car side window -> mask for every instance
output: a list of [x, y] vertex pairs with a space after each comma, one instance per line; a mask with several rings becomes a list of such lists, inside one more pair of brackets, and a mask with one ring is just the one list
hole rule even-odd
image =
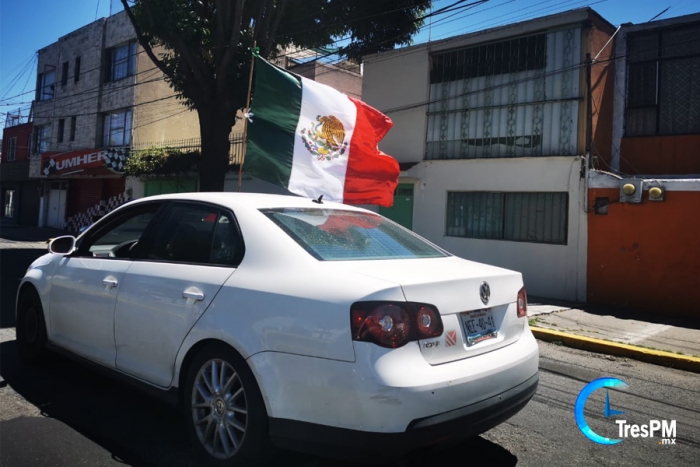
[[175, 204], [167, 211], [159, 224], [146, 241], [141, 256], [144, 260], [148, 260], [220, 265], [235, 265], [239, 247], [239, 238], [237, 225], [230, 215], [216, 207], [197, 204]]
[[81, 256], [129, 258], [131, 252], [138, 243], [156, 214], [160, 204], [147, 204], [133, 209], [118, 216], [114, 222], [110, 222], [88, 237], [80, 247]]

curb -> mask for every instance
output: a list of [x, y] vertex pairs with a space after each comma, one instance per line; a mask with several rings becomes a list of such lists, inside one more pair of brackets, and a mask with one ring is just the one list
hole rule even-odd
[[634, 359], [640, 361], [696, 373], [700, 373], [700, 358], [686, 355], [679, 355], [672, 352], [653, 350], [626, 344], [619, 343], [542, 328], [531, 326], [531, 331], [537, 339], [550, 342], [559, 341], [568, 347], [599, 353]]

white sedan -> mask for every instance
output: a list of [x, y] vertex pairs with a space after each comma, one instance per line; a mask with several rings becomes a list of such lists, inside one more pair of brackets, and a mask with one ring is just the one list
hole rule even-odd
[[49, 253], [29, 266], [17, 296], [17, 339], [21, 358], [30, 363], [40, 363], [48, 349], [81, 360], [177, 404], [184, 412], [190, 434], [202, 455], [216, 465], [246, 465], [269, 454], [271, 444], [298, 450], [377, 458], [398, 457], [425, 446], [453, 442], [481, 433], [511, 417], [527, 404], [538, 385], [538, 348], [526, 318], [526, 297], [520, 273], [460, 259], [372, 211], [344, 205], [288, 196], [225, 193], [194, 193], [151, 197], [124, 204], [77, 237], [60, 237], [49, 243]]

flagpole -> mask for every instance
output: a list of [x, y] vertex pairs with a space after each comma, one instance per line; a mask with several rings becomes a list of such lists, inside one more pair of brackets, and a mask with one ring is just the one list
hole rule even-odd
[[252, 55], [248, 87], [246, 106], [246, 111], [244, 117], [243, 142], [243, 149], [241, 161], [239, 165], [238, 184], [238, 192], [241, 193], [242, 181], [242, 169], [245, 158], [247, 143], [247, 130], [249, 118], [251, 96], [253, 75], [255, 58], [258, 55], [256, 49], [256, 41], [254, 41], [252, 48]]

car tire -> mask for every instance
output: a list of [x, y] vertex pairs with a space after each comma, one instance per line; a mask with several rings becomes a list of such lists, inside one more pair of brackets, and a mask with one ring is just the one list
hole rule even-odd
[[263, 399], [254, 376], [243, 358], [230, 347], [224, 344], [213, 344], [205, 347], [196, 354], [189, 367], [182, 397], [182, 405], [189, 435], [201, 457], [211, 466], [241, 466], [264, 465], [274, 451], [268, 435], [268, 416]]
[[39, 295], [34, 289], [30, 287], [23, 291], [19, 298], [17, 312], [16, 335], [19, 356], [22, 362], [31, 365], [39, 365], [48, 361], [49, 353], [45, 346], [47, 341], [47, 335], [45, 319]]

